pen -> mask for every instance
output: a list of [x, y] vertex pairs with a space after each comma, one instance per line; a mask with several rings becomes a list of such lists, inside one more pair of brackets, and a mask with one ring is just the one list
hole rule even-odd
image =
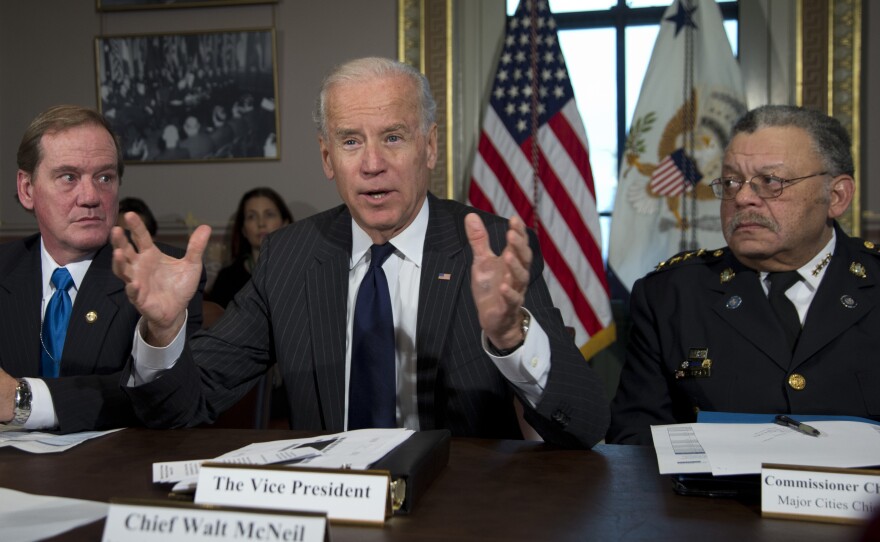
[[776, 424], [787, 426], [807, 435], [818, 437], [820, 433], [817, 429], [809, 425], [800, 422], [785, 415], [777, 415], [774, 420]]

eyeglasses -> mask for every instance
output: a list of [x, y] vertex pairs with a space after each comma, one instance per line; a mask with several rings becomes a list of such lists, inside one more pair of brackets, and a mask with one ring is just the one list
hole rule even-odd
[[782, 194], [783, 189], [796, 183], [809, 178], [826, 175], [829, 172], [821, 172], [796, 178], [786, 179], [777, 176], [762, 174], [756, 175], [748, 181], [744, 181], [733, 177], [719, 178], [712, 181], [710, 185], [716, 198], [723, 200], [729, 200], [735, 198], [745, 183], [749, 183], [757, 196], [762, 199], [770, 199], [778, 197]]

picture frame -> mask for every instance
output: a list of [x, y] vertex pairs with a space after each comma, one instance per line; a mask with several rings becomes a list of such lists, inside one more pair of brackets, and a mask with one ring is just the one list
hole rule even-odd
[[100, 36], [95, 38], [97, 102], [99, 110], [108, 120], [121, 141], [125, 163], [197, 162], [223, 160], [277, 160], [280, 156], [276, 50], [274, 28], [198, 32]]
[[180, 8], [215, 7], [255, 4], [275, 4], [279, 0], [96, 0], [96, 11], [102, 12], [140, 10]]

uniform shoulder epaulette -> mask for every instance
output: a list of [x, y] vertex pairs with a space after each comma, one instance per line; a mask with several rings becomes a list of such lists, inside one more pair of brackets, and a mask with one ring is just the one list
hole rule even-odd
[[714, 262], [721, 258], [727, 250], [727, 247], [713, 250], [701, 249], [693, 251], [687, 251], [679, 253], [664, 261], [659, 262], [654, 268], [654, 272], [657, 272], [680, 266], [686, 263], [699, 263], [706, 264]]

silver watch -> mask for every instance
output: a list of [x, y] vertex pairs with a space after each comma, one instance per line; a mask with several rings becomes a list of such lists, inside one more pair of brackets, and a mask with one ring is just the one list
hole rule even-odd
[[15, 426], [23, 426], [27, 421], [31, 413], [32, 395], [30, 386], [25, 379], [19, 379], [15, 393], [15, 397], [13, 418], [9, 424]]

